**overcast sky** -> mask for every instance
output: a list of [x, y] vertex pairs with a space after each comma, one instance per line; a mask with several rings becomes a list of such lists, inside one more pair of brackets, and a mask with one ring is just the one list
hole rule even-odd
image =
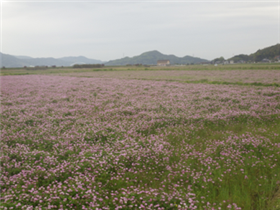
[[249, 54], [266, 47], [279, 43], [279, 1], [214, 1], [179, 1], [175, 2], [167, 1], [106, 1], [83, 1], [79, 2], [69, 1], [43, 1], [1, 1], [2, 11], [2, 53], [14, 55], [25, 55], [35, 57], [50, 57], [77, 56], [81, 55], [91, 58], [106, 61], [121, 58], [125, 56], [132, 57], [151, 50], [157, 50], [165, 54], [173, 54], [180, 57], [187, 55], [203, 58], [211, 60], [221, 56], [228, 58], [238, 54]]

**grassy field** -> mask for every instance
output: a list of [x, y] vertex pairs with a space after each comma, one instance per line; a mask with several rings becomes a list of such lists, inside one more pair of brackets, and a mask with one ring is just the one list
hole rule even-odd
[[217, 66], [209, 65], [199, 65], [177, 66], [160, 67], [154, 66], [149, 67], [135, 66], [126, 66], [108, 67], [92, 69], [78, 69], [66, 67], [62, 68], [50, 68], [42, 70], [36, 70], [20, 68], [8, 69], [2, 69], [0, 73], [1, 76], [12, 75], [51, 75], [68, 76], [83, 77], [106, 78], [136, 79], [149, 80], [153, 80], [176, 81], [190, 83], [226, 84], [251, 85], [262, 86], [263, 84], [269, 86], [280, 86], [280, 64], [272, 63], [274, 64], [253, 64], [231, 65], [221, 65]]
[[80, 69], [69, 67], [65, 67], [49, 68], [42, 70], [34, 70], [31, 68], [27, 69], [23, 68], [11, 68], [1, 69], [0, 76], [9, 75], [17, 75], [40, 74], [52, 74], [69, 73], [88, 72], [107, 71], [105, 72], [114, 71], [144, 71], [149, 70], [153, 71], [164, 70], [176, 70], [180, 71], [197, 70], [280, 70], [280, 66], [279, 63], [274, 63], [268, 64], [266, 63], [262, 64], [258, 63], [256, 64], [244, 64], [224, 65], [220, 65], [216, 66], [212, 65], [197, 65], [175, 66], [168, 66], [164, 67], [154, 66], [147, 67], [143, 66], [106, 66], [102, 68], [98, 68], [92, 69], [84, 68]]
[[101, 69], [56, 69], [40, 70], [6, 69], [1, 71], [1, 198], [0, 209], [200, 209], [217, 209], [280, 210], [280, 64], [249, 65], [201, 66], [197, 65], [161, 68], [155, 67], [116, 67]]

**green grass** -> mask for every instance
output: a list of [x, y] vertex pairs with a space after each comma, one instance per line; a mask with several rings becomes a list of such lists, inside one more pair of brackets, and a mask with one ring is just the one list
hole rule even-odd
[[280, 87], [280, 84], [274, 83], [268, 83], [254, 82], [250, 83], [236, 82], [217, 81], [200, 80], [196, 81], [183, 81], [186, 83], [202, 83], [211, 84], [228, 85], [234, 85], [251, 86], [263, 86], [270, 87], [268, 86]]
[[[246, 174], [249, 178], [244, 180], [244, 174], [238, 173], [239, 168], [236, 175], [226, 174], [229, 177], [218, 186], [214, 184], [210, 188], [213, 203], [220, 203], [224, 200], [237, 203], [242, 206], [242, 209], [277, 209], [274, 207], [280, 204], [279, 178], [280, 174], [280, 167], [276, 168], [273, 172], [264, 170], [262, 166], [256, 167], [250, 167], [251, 161], [249, 157], [255, 156], [264, 161], [263, 154], [271, 155], [275, 155], [275, 157], [280, 158], [279, 152], [280, 152], [279, 148], [270, 149], [262, 147], [255, 147], [251, 145], [244, 145], [244, 152], [250, 150], [252, 151], [244, 156], [249, 166], [244, 168]], [[178, 163], [183, 154], [180, 153], [182, 147], [184, 147], [184, 142], [195, 146], [196, 151], [204, 153], [211, 143], [209, 142], [220, 141], [224, 141], [230, 136], [235, 136], [240, 137], [249, 135], [258, 138], [262, 137], [270, 139], [272, 143], [279, 143], [280, 133], [280, 120], [278, 116], [275, 116], [271, 118], [261, 119], [247, 118], [249, 119], [242, 118], [234, 120], [229, 123], [226, 123], [222, 121], [212, 122], [208, 121], [199, 121], [193, 124], [195, 129], [190, 132], [185, 132], [189, 130], [189, 125], [177, 126], [167, 129], [168, 132], [172, 132], [167, 137], [166, 141], [170, 142], [175, 148], [174, 156], [171, 164]], [[184, 164], [191, 165], [193, 171], [200, 171], [202, 170], [198, 160], [195, 159]], [[219, 146], [215, 152], [207, 156], [217, 160], [222, 166], [224, 161], [218, 160], [220, 153]], [[218, 178], [224, 168], [216, 171], [217, 175], [213, 174], [212, 178], [217, 184]], [[261, 175], [271, 177], [260, 182], [256, 177]], [[202, 189], [202, 184], [197, 183], [197, 195]], [[269, 161], [265, 163], [269, 166], [271, 164]], [[227, 209], [224, 205], [222, 209]], [[231, 168], [232, 172], [236, 169]], [[260, 185], [261, 184], [262, 190], [260, 191]], [[278, 173], [277, 177], [273, 176]]]
[[97, 69], [87, 68], [77, 69], [69, 67], [59, 68], [61, 67], [55, 68], [49, 68], [40, 70], [36, 70], [21, 68], [9, 68], [1, 69], [0, 76], [11, 75], [21, 75], [54, 74], [60, 74], [71, 73], [86, 72], [109, 71], [145, 71], [150, 70], [148, 71], [169, 70], [180, 70], [184, 71], [191, 70], [222, 70], [220, 71], [227, 70], [280, 70], [280, 66], [278, 63], [264, 64], [259, 63], [255, 64], [246, 64], [224, 65], [220, 65], [216, 66], [212, 65], [197, 65], [175, 66], [160, 67], [154, 66], [147, 67], [141, 66], [138, 67], [134, 66], [106, 66], [102, 68], [95, 68]]

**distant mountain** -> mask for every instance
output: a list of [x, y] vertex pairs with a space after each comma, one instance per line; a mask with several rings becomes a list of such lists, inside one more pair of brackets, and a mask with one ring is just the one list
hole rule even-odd
[[74, 64], [75, 63], [93, 64], [99, 64], [104, 63], [103, 61], [94, 59], [90, 59], [83, 56], [69, 56], [67, 57], [63, 57], [58, 59]]
[[50, 66], [54, 65], [59, 66], [69, 66], [73, 65], [77, 63], [88, 64], [100, 64], [105, 62], [102, 62], [102, 61], [94, 59], [90, 59], [83, 56], [75, 57], [74, 56], [70, 57], [65, 57], [57, 59], [52, 57], [46, 58], [33, 58], [29, 56], [15, 56], [2, 53], [0, 53], [0, 67], [4, 66], [9, 68], [14, 67], [35, 66]]
[[13, 56], [19, 59], [33, 59], [33, 57], [27, 56]]
[[264, 59], [268, 59], [273, 60], [276, 56], [280, 56], [280, 44], [278, 44], [262, 49], [260, 49], [254, 53], [253, 53], [249, 55], [242, 54], [234, 56], [234, 57], [228, 59], [228, 60], [232, 60], [235, 62], [241, 61], [242, 60], [248, 62], [246, 61], [258, 62], [262, 61]]
[[31, 65], [27, 62], [17, 58], [14, 56], [6, 54], [4, 54], [0, 52], [0, 67], [4, 66], [9, 68], [14, 67], [21, 67], [29, 65], [27, 66]]
[[169, 60], [171, 65], [178, 64], [187, 64], [194, 63], [207, 62], [208, 60], [195, 57], [188, 56], [182, 57], [177, 57], [174, 55], [167, 55], [163, 54], [158, 51], [154, 50], [154, 51], [145, 52], [138, 56], [135, 56], [131, 58], [130, 57], [126, 57], [121, 59], [112, 60], [108, 62], [105, 63], [106, 66], [115, 65], [120, 65], [135, 64], [152, 65], [156, 65], [158, 60]]
[[48, 58], [39, 58], [25, 59], [21, 59], [24, 61], [29, 63], [34, 66], [50, 66], [54, 65], [59, 66], [70, 66], [70, 62], [64, 61], [59, 59], [55, 59], [55, 58], [50, 57]]
[[[127, 57], [119, 59], [108, 61], [110, 62], [104, 62], [100, 60], [92, 59], [87, 58], [83, 56], [71, 56], [59, 58], [58, 59], [50, 57], [48, 58], [33, 58], [29, 56], [16, 56], [5, 54], [0, 52], [0, 67], [4, 66], [9, 68], [13, 67], [34, 66], [40, 65], [49, 66], [55, 65], [58, 66], [70, 66], [76, 64], [99, 64], [103, 63], [107, 66], [114, 65], [141, 64], [146, 65], [156, 65], [158, 60], [169, 60], [171, 65], [180, 64], [188, 64], [195, 63], [208, 62], [208, 60], [190, 56], [178, 57], [174, 55], [167, 55], [163, 54], [158, 51], [154, 50], [154, 51], [145, 52], [140, 55], [132, 57]], [[235, 62], [245, 61], [246, 62], [251, 61], [255, 62], [259, 62], [265, 59], [276, 60], [280, 55], [280, 43], [263, 49], [260, 49], [254, 53], [250, 54], [251, 55], [240, 54], [226, 60], [232, 60]], [[219, 62], [225, 61], [223, 57], [214, 59], [214, 61]]]

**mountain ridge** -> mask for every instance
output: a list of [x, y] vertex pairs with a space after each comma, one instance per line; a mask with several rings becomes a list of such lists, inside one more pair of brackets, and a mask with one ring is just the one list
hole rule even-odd
[[84, 56], [70, 56], [59, 58], [47, 57], [35, 58], [28, 56], [18, 56], [6, 54], [0, 52], [0, 58], [1, 56], [0, 63], [0, 67], [4, 67], [13, 68], [28, 66], [69, 66], [80, 63], [87, 64], [97, 64], [104, 63], [104, 62], [100, 60], [87, 58]]
[[272, 60], [275, 59], [275, 56], [280, 56], [280, 44], [275, 44], [277, 45], [274, 45], [257, 50], [255, 53], [252, 53], [248, 55], [244, 54], [240, 54], [232, 57], [226, 60], [232, 60], [235, 62], [241, 61], [242, 60], [246, 62], [259, 62], [263, 60], [264, 59], [268, 59]]
[[190, 56], [187, 55], [183, 57], [178, 57], [174, 55], [166, 55], [156, 50], [152, 50], [152, 51], [145, 52], [139, 55], [131, 57], [125, 57], [120, 59], [112, 60], [111, 60], [104, 64], [107, 66], [114, 65], [126, 65], [131, 64], [131, 65], [135, 64], [152, 65], [156, 65], [158, 60], [169, 60], [171, 65], [178, 64], [187, 64], [194, 63], [207, 62], [208, 60]]
[[80, 62], [93, 64], [97, 64], [104, 63], [104, 61], [99, 60], [95, 59], [91, 59], [84, 56], [65, 56], [67, 57], [62, 57], [58, 59], [63, 60], [69, 62], [75, 63]]
[[0, 63], [0, 67], [9, 67], [7, 68], [12, 67], [21, 67], [25, 66], [30, 65], [28, 62], [24, 61], [21, 59], [19, 59], [14, 56], [7, 54], [1, 53], [0, 51], [0, 58], [1, 56]]
[[[151, 50], [135, 56], [131, 57], [126, 57], [109, 61], [107, 62], [95, 59], [88, 58], [84, 56], [67, 56], [59, 58], [47, 57], [49, 58], [35, 58], [28, 56], [18, 56], [6, 54], [0, 52], [0, 67], [6, 67], [10, 68], [15, 67], [34, 66], [38, 65], [51, 66], [55, 65], [58, 66], [70, 66], [76, 64], [105, 64], [106, 66], [121, 65], [132, 65], [136, 64], [151, 65], [157, 65], [157, 60], [169, 60], [171, 65], [179, 64], [194, 64], [206, 62], [209, 62], [209, 60], [191, 56], [187, 55], [183, 57], [178, 57], [172, 54], [167, 55], [160, 52], [156, 50]], [[262, 49], [260, 49], [255, 52], [248, 55], [244, 54], [240, 54], [227, 59], [222, 58], [224, 57], [217, 58], [211, 61], [219, 61], [221, 62], [226, 60], [228, 61], [232, 60], [235, 62], [243, 61], [248, 62], [259, 62], [265, 59], [280, 59], [280, 44], [276, 44]]]

